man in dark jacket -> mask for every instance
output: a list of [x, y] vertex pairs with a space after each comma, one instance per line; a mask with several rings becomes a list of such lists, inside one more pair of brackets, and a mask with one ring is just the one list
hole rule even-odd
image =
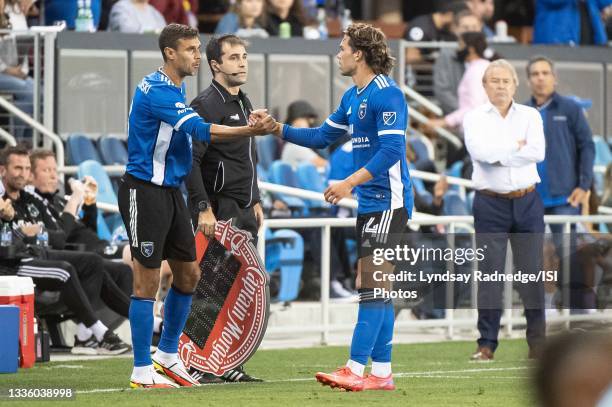
[[580, 214], [579, 206], [591, 186], [593, 179], [594, 145], [590, 128], [581, 107], [573, 100], [556, 93], [557, 80], [553, 62], [546, 57], [538, 56], [529, 61], [527, 68], [527, 76], [533, 97], [525, 103], [539, 110], [543, 120], [546, 143], [546, 159], [538, 164], [538, 172], [542, 181], [537, 187], [542, 197], [547, 214]]
[[[216, 219], [232, 220], [232, 225], [240, 229], [250, 232], [256, 242], [258, 230], [264, 220], [257, 181], [257, 160], [256, 143], [253, 137], [236, 139], [209, 144], [193, 141], [193, 160], [191, 173], [185, 181], [189, 195], [189, 204], [194, 226], [198, 226], [206, 236], [214, 236]], [[239, 87], [247, 81], [248, 67], [247, 55], [244, 41], [234, 35], [226, 35], [218, 37], [213, 37], [206, 46], [206, 54], [209, 66], [213, 74], [213, 80], [210, 86], [202, 92], [192, 101], [191, 106], [204, 120], [210, 123], [232, 126], [242, 126], [247, 125], [252, 106], [246, 95]], [[222, 379], [229, 381], [261, 381], [248, 375], [241, 369], [227, 371]]]
[[[546, 142], [545, 160], [537, 164], [538, 171], [541, 181], [536, 188], [540, 194], [545, 208], [545, 215], [579, 215], [581, 211], [580, 207], [592, 185], [595, 149], [590, 128], [581, 106], [572, 99], [559, 95], [556, 91], [557, 80], [553, 61], [543, 56], [536, 56], [530, 60], [527, 66], [527, 78], [533, 96], [525, 103], [538, 109], [542, 117]], [[550, 224], [558, 254], [561, 258], [561, 234], [563, 230], [563, 224]], [[576, 267], [572, 267], [572, 285], [582, 278]], [[552, 293], [546, 293], [547, 309], [553, 310]], [[576, 244], [573, 237], [572, 245]], [[576, 299], [571, 301], [576, 305]]]
[[[103, 267], [102, 260], [99, 256], [89, 253], [52, 250], [43, 246], [36, 246], [38, 234], [42, 232], [41, 227], [47, 227], [49, 245], [53, 248], [63, 249], [65, 241], [65, 235], [49, 212], [38, 198], [24, 190], [26, 183], [30, 176], [30, 163], [28, 151], [19, 147], [9, 147], [0, 152], [0, 174], [5, 191], [4, 200], [10, 199], [14, 213], [10, 220], [15, 243], [19, 243], [20, 253], [12, 263], [6, 259], [0, 259], [3, 266], [16, 269], [17, 275], [43, 279], [38, 288], [60, 290], [64, 302], [77, 316], [79, 322], [74, 347], [83, 353], [119, 354], [129, 350], [130, 346], [124, 343], [98, 319], [91, 306], [91, 300], [99, 298], [113, 310], [123, 316], [128, 316], [129, 297], [117, 287]], [[76, 201], [83, 189], [75, 188]]]

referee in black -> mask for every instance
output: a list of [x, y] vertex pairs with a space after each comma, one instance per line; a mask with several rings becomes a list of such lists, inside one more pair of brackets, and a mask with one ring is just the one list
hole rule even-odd
[[[193, 157], [192, 170], [186, 181], [193, 224], [201, 226], [205, 235], [210, 237], [214, 235], [216, 220], [232, 220], [232, 225], [248, 232], [257, 240], [257, 232], [263, 221], [263, 212], [260, 202], [256, 166], [257, 161], [255, 137], [243, 137], [209, 144], [193, 140]], [[248, 118], [252, 108], [251, 102], [239, 87], [247, 82], [248, 66], [246, 43], [237, 36], [230, 34], [211, 38], [206, 47], [207, 60], [213, 75], [212, 83], [192, 101], [191, 106], [206, 122], [231, 126], [241, 126], [248, 125]], [[239, 367], [224, 374], [222, 378], [226, 381], [252, 382], [261, 380], [248, 375]]]

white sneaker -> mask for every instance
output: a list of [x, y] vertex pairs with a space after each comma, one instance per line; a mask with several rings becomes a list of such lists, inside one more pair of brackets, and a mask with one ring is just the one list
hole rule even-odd
[[189, 387], [196, 386], [200, 386], [200, 383], [196, 379], [191, 376], [184, 366], [182, 362], [178, 357], [171, 363], [166, 363], [156, 358], [154, 354], [152, 358], [154, 368], [157, 372], [166, 376], [181, 386]]
[[152, 365], [149, 370], [145, 374], [140, 377], [136, 377], [132, 376], [130, 380], [130, 388], [177, 388], [181, 386], [173, 382], [166, 377], [156, 372]]

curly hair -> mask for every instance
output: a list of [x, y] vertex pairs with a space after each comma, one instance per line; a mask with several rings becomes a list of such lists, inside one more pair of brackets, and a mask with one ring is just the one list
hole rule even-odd
[[364, 23], [353, 23], [343, 32], [349, 39], [349, 44], [353, 51], [362, 51], [364, 55], [367, 65], [377, 74], [383, 74], [388, 75], [393, 67], [395, 58], [391, 56], [391, 51], [386, 41], [386, 36], [380, 29]]

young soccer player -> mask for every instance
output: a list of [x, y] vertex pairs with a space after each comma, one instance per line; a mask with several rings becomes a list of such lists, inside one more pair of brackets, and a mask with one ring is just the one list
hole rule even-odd
[[[412, 188], [406, 161], [405, 133], [407, 125], [407, 107], [403, 93], [388, 76], [394, 62], [384, 35], [379, 29], [359, 22], [348, 27], [344, 34], [337, 57], [341, 75], [351, 76], [355, 85], [346, 91], [338, 108], [321, 127], [309, 129], [295, 128], [277, 123], [274, 133], [287, 141], [311, 148], [324, 148], [348, 132], [352, 136], [354, 173], [344, 180], [329, 187], [324, 193], [326, 200], [334, 204], [351, 196], [352, 189], [356, 189], [359, 207], [356, 227], [359, 238], [357, 286], [360, 296], [358, 319], [353, 335], [350, 351], [350, 358], [345, 366], [331, 373], [316, 373], [316, 379], [323, 384], [354, 391], [375, 389], [391, 391], [395, 388], [391, 372], [391, 354], [394, 319], [394, 310], [391, 301], [375, 294], [375, 288], [390, 290], [390, 284], [373, 271], [382, 271], [384, 276], [393, 272], [393, 264], [387, 263], [377, 266], [373, 264], [372, 253], [375, 248], [392, 247], [397, 244], [406, 226], [413, 205]], [[364, 378], [364, 369], [370, 356], [372, 360], [372, 373]]]

